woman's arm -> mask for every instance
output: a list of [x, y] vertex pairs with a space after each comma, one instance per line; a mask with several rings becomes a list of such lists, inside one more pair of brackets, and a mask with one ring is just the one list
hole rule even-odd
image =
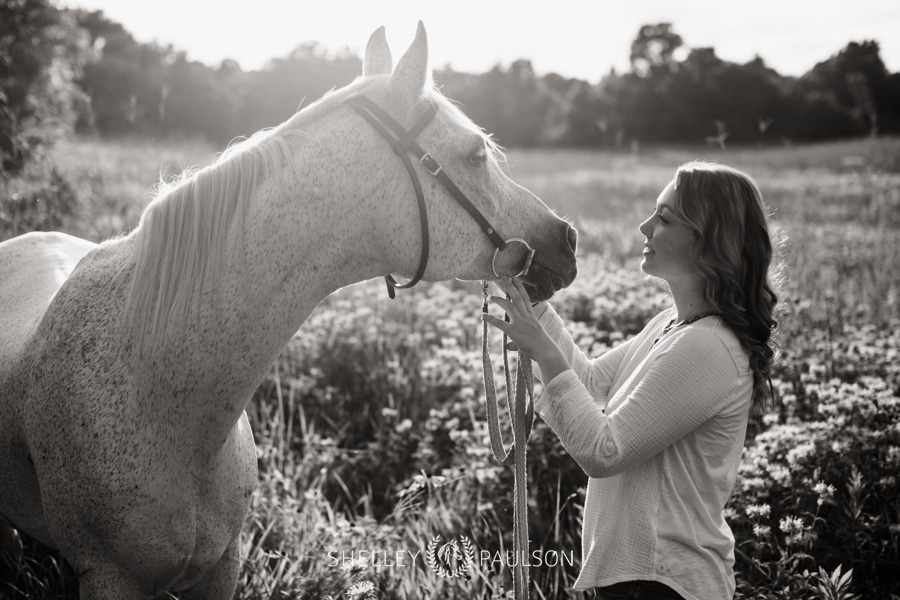
[[571, 373], [562, 373], [546, 385], [542, 395], [535, 405], [536, 410], [559, 437], [567, 451], [590, 477], [606, 477], [618, 474], [649, 459], [682, 438], [719, 412], [738, 387], [746, 384], [724, 343], [711, 330], [697, 329], [672, 338], [670, 346], [658, 355], [641, 380], [610, 414], [604, 414], [578, 379]]
[[594, 398], [605, 400], [616, 372], [632, 343], [628, 340], [596, 359], [591, 360], [578, 348], [563, 322], [551, 306], [543, 302], [533, 307], [522, 284], [516, 280], [502, 280], [499, 285], [511, 296], [509, 300], [491, 296], [491, 302], [504, 308], [511, 318], [509, 323], [488, 315], [482, 317], [491, 324], [508, 333], [518, 347], [530, 354], [537, 364], [539, 378], [546, 383], [563, 371], [572, 369]]
[[737, 387], [747, 384], [724, 342], [713, 331], [706, 329], [684, 330], [670, 337], [640, 381], [636, 384], [626, 398], [607, 416], [574, 370], [562, 367], [566, 362], [565, 354], [538, 321], [520, 283], [515, 282], [509, 292], [511, 301], [495, 298], [494, 302], [504, 307], [510, 316], [510, 323], [489, 315], [483, 318], [507, 333], [522, 350], [529, 353], [539, 364], [546, 382], [542, 395], [535, 403], [535, 409], [559, 437], [567, 451], [590, 477], [607, 477], [617, 474], [650, 458], [683, 437], [720, 411]]
[[[563, 321], [551, 306], [546, 305], [543, 312], [540, 305], [535, 308], [541, 324], [560, 349], [569, 365], [594, 398], [605, 400], [617, 371], [634, 341], [634, 337], [629, 339], [604, 353], [600, 357], [591, 359], [577, 346]], [[538, 377], [546, 384], [553, 379], [550, 374], [543, 371], [538, 363]]]

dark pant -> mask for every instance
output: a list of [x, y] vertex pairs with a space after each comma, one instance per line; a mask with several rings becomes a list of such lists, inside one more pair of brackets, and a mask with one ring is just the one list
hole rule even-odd
[[681, 596], [669, 587], [661, 583], [652, 581], [628, 581], [601, 588], [595, 588], [596, 600], [684, 600]]

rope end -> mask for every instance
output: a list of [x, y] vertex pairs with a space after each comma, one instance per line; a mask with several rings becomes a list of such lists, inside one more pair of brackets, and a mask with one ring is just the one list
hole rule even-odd
[[395, 288], [391, 281], [386, 277], [385, 278], [385, 282], [387, 287], [387, 291], [390, 299], [394, 300], [396, 296]]

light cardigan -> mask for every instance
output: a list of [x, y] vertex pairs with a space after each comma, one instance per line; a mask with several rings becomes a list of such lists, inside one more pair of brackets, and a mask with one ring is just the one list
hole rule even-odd
[[574, 588], [584, 589], [633, 580], [654, 580], [669, 586], [688, 600], [722, 600], [734, 597], [734, 538], [722, 512], [735, 484], [751, 406], [752, 379], [747, 352], [719, 317], [709, 317], [672, 330], [653, 343], [676, 312], [672, 308], [659, 313], [638, 335], [591, 361], [575, 345], [559, 316], [548, 306], [539, 320], [564, 353], [571, 368], [548, 381], [534, 407], [589, 478], [585, 500], [582, 539], [582, 568]]

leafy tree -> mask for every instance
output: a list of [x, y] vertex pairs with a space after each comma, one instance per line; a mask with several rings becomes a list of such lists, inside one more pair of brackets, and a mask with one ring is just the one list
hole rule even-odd
[[361, 73], [362, 64], [360, 59], [345, 49], [333, 54], [317, 42], [307, 42], [297, 47], [289, 56], [272, 60], [261, 70], [249, 74], [245, 81], [246, 86], [239, 92], [243, 97], [243, 106], [239, 121], [240, 129], [233, 134], [250, 134], [262, 128], [276, 125], [289, 117], [305, 104], [309, 104], [331, 89], [345, 85]]
[[641, 77], [651, 77], [667, 71], [671, 72], [677, 69], [677, 59], [676, 54], [683, 45], [682, 37], [675, 33], [671, 23], [661, 23], [642, 26], [631, 45], [630, 60], [632, 72]]
[[162, 48], [154, 44], [138, 43], [122, 25], [106, 18], [101, 11], [87, 13], [79, 11], [76, 15], [79, 23], [89, 34], [91, 43], [99, 54], [99, 59], [86, 66], [81, 83], [84, 90], [91, 98], [92, 118], [79, 124], [81, 129], [94, 129], [109, 134], [132, 132], [148, 133], [156, 131], [160, 126], [166, 75], [169, 64], [177, 58], [172, 48]]
[[239, 133], [237, 127], [243, 103], [241, 91], [245, 85], [244, 80], [245, 76], [234, 61], [224, 61], [216, 71], [200, 63], [187, 60], [181, 53], [167, 69], [167, 74], [163, 89], [160, 119], [163, 133], [178, 135], [183, 132], [191, 132], [224, 144]]
[[727, 130], [729, 118], [718, 80], [728, 68], [728, 64], [717, 56], [713, 48], [697, 48], [692, 50], [688, 56], [668, 80], [665, 86], [665, 96], [670, 100], [660, 119], [666, 119], [658, 128], [657, 135], [671, 141], [701, 141], [704, 137], [720, 133], [715, 124], [719, 121]]
[[86, 39], [69, 14], [51, 5], [49, 0], [0, 0], [0, 159], [2, 175], [7, 178], [20, 173], [29, 160], [37, 156], [62, 133], [72, 128], [83, 95], [73, 82], [89, 57], [89, 49]]
[[610, 122], [611, 105], [601, 86], [594, 86], [582, 81], [572, 83], [573, 88], [569, 93], [571, 100], [568, 107], [566, 136], [563, 141], [568, 144], [579, 146], [612, 146], [615, 134], [611, 129]]
[[441, 84], [445, 95], [461, 103], [469, 117], [494, 135], [500, 143], [506, 146], [532, 146], [549, 141], [557, 127], [564, 124], [565, 118], [556, 105], [563, 100], [543, 79], [536, 76], [531, 62], [527, 60], [516, 60], [507, 69], [497, 65], [485, 74], [471, 76], [456, 73], [448, 69], [435, 74], [435, 80]]
[[[537, 77], [530, 61], [522, 59], [482, 74], [458, 73], [447, 67], [434, 73], [446, 96], [462, 103], [469, 116], [507, 146], [557, 145], [614, 146], [646, 142], [700, 143], [704, 140], [762, 142], [785, 139], [812, 140], [900, 130], [900, 74], [887, 73], [876, 42], [852, 43], [799, 78], [782, 77], [758, 58], [742, 65], [720, 59], [713, 48], [688, 48], [669, 22], [641, 26], [631, 45], [631, 72], [620, 75], [612, 71], [597, 85], [553, 74]], [[89, 110], [74, 111], [78, 129], [108, 134], [200, 135], [220, 143], [277, 124], [330, 89], [347, 84], [360, 73], [360, 59], [345, 49], [333, 53], [314, 41], [302, 44], [286, 57], [273, 59], [262, 70], [245, 72], [232, 60], [215, 67], [187, 60], [184, 54], [169, 47], [138, 43], [124, 27], [98, 12], [56, 10], [45, 0], [0, 0], [0, 80], [0, 146], [5, 170], [18, 169], [30, 153], [72, 121], [74, 99], [89, 99]], [[39, 40], [33, 44], [16, 43], [25, 40]]]
[[601, 81], [602, 93], [612, 100], [606, 103], [611, 120], [599, 122], [606, 125], [608, 131], [611, 124], [616, 133], [616, 139], [620, 143], [627, 138], [633, 143], [643, 141], [664, 140], [670, 137], [668, 122], [673, 108], [671, 92], [673, 78], [679, 69], [678, 56], [683, 52], [683, 40], [674, 30], [670, 23], [643, 25], [631, 45], [631, 72], [621, 76], [612, 74]]
[[720, 59], [713, 48], [695, 48], [686, 53], [683, 41], [669, 23], [642, 26], [632, 45], [632, 71], [622, 76], [611, 74], [602, 81], [597, 91], [580, 95], [578, 104], [571, 107], [570, 122], [582, 124], [580, 128], [571, 127], [569, 141], [581, 140], [591, 123], [600, 123], [607, 131], [616, 130], [618, 140], [673, 143], [711, 141], [765, 142], [785, 139], [820, 140], [864, 134], [868, 132], [900, 130], [900, 76], [887, 74], [876, 42], [853, 43], [799, 79], [781, 76], [757, 57], [743, 66]]
[[819, 63], [804, 77], [811, 88], [820, 92], [831, 92], [837, 105], [846, 110], [857, 124], [860, 132], [876, 133], [885, 126], [888, 131], [898, 131], [900, 111], [900, 99], [881, 58], [879, 44], [875, 41], [865, 41], [861, 43], [852, 42], [827, 60]]
[[723, 142], [726, 137], [731, 141], [760, 141], [779, 115], [783, 105], [779, 74], [767, 67], [761, 59], [757, 58], [744, 65], [721, 60], [712, 48], [698, 48], [692, 50], [671, 79], [666, 95], [671, 101], [671, 110], [664, 130], [668, 139], [697, 142], [709, 138]]

